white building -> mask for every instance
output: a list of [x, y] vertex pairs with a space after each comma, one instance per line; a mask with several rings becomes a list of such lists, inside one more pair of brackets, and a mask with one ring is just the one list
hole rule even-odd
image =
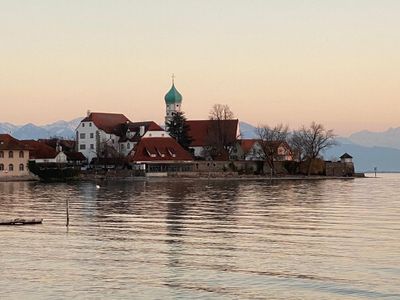
[[108, 147], [118, 150], [120, 145], [118, 144], [121, 124], [130, 123], [130, 120], [122, 114], [108, 113], [88, 113], [88, 116], [81, 121], [76, 130], [77, 150], [83, 154], [87, 159], [89, 163], [93, 158], [98, 157], [101, 151], [107, 151]]
[[142, 137], [165, 137], [169, 136], [161, 127], [154, 122], [150, 121], [142, 122], [131, 122], [127, 117], [122, 114], [108, 113], [103, 113], [91, 112], [86, 118], [82, 120], [76, 130], [76, 135], [78, 151], [82, 153], [87, 159], [89, 163], [95, 158], [102, 157], [102, 158], [121, 157], [126, 157]]

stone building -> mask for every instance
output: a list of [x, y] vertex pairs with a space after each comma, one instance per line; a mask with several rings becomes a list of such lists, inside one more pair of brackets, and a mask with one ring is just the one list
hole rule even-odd
[[0, 179], [9, 178], [14, 178], [21, 177], [29, 175], [28, 165], [29, 155], [29, 148], [24, 144], [20, 141], [7, 134], [0, 134]]

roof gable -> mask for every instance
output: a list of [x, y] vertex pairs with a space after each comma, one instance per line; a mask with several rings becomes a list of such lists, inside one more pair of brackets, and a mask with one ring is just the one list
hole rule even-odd
[[84, 118], [81, 122], [93, 122], [96, 126], [98, 128], [104, 131], [109, 134], [118, 134], [120, 130], [120, 126], [128, 122], [130, 123], [130, 121], [126, 116], [122, 114], [112, 113], [98, 113], [92, 112], [88, 117]]
[[29, 150], [29, 149], [25, 144], [18, 140], [12, 137], [11, 135], [7, 134], [0, 134], [0, 150]]
[[350, 158], [348, 159], [354, 158], [352, 156], [347, 153], [345, 153], [339, 158], [343, 159]]
[[129, 161], [189, 161], [193, 159], [190, 153], [183, 149], [176, 141], [176, 140], [170, 137], [158, 138], [145, 137], [141, 139], [139, 143], [135, 146], [134, 153], [131, 157]]
[[255, 139], [243, 139], [238, 141], [240, 146], [245, 154], [246, 154], [252, 149], [255, 144], [259, 142], [259, 140]]
[[26, 146], [30, 148], [30, 158], [35, 159], [51, 159], [55, 158], [58, 154], [58, 153], [55, 149], [48, 145], [42, 142], [31, 140], [22, 140], [24, 141], [20, 141], [26, 145]]

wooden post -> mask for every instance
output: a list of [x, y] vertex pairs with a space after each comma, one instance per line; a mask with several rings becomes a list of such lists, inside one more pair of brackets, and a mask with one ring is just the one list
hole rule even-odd
[[66, 216], [67, 214], [66, 225], [68, 228], [69, 224], [69, 198], [67, 198], [66, 201]]

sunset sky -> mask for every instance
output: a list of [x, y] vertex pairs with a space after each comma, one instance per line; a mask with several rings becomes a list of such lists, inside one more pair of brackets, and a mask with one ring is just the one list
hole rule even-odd
[[321, 122], [342, 136], [363, 129], [378, 131], [400, 126], [400, 0], [388, 0], [285, 0], [170, 0], [149, 1], [121, 0], [110, 1], [92, 0], [73, 1], [49, 0], [2, 0], [0, 12], [0, 122], [45, 124], [62, 119], [67, 120], [85, 115], [87, 110], [125, 113], [132, 121], [151, 120], [162, 122], [165, 113], [164, 96], [171, 86], [171, 73], [175, 74], [176, 86], [183, 96], [183, 109], [189, 119], [206, 118], [212, 105], [216, 103], [228, 104], [239, 119], [254, 124], [275, 124], [281, 122], [289, 124], [292, 128], [315, 121]]

